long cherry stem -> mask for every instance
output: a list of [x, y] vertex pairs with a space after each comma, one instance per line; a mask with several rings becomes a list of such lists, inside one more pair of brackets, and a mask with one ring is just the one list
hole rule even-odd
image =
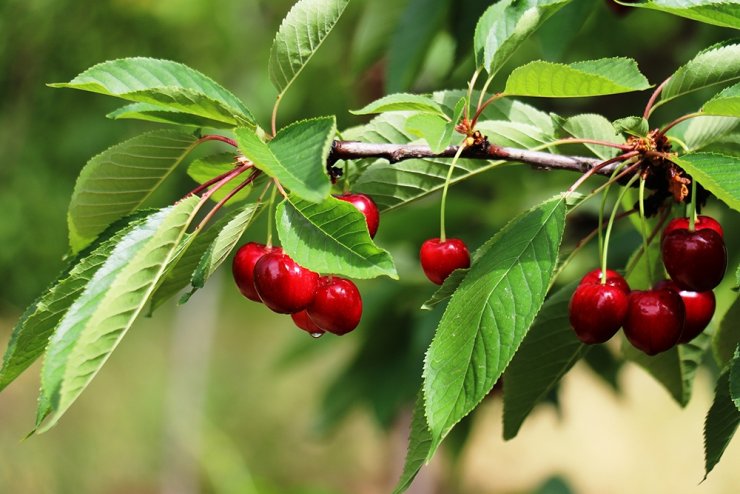
[[645, 215], [644, 200], [644, 196], [646, 179], [644, 176], [640, 176], [639, 195], [639, 205], [643, 243], [643, 249], [646, 260], [646, 264], [650, 286], [652, 287], [655, 281], [653, 278], [652, 266], [650, 257], [648, 239], [648, 230], [647, 219]]
[[[601, 261], [602, 274], [606, 272], [606, 268], [608, 257], [608, 252], [610, 239], [613, 226], [616, 217], [617, 211], [627, 190], [628, 190], [640, 175], [634, 175], [626, 185], [620, 192], [617, 199], [614, 207], [610, 216], [605, 235], [604, 246], [604, 250]], [[602, 283], [606, 282], [606, 277], [603, 275]]]
[[697, 184], [696, 180], [692, 177], [691, 200], [690, 204], [689, 225], [689, 231], [695, 231], [695, 226], [697, 218]]
[[277, 190], [277, 181], [275, 181], [275, 187], [273, 187], [268, 205], [267, 231], [266, 245], [268, 249], [272, 247], [273, 224], [274, 212], [274, 204], [276, 196]]
[[459, 148], [456, 154], [450, 164], [442, 194], [440, 209], [440, 242], [445, 242], [446, 238], [445, 220], [446, 204], [447, 195], [450, 182], [456, 164], [465, 146], [464, 142]]

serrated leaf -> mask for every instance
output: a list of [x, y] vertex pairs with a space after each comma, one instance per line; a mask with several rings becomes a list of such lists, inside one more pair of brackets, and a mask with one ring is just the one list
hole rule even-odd
[[711, 345], [711, 337], [703, 332], [689, 343], [675, 346], [669, 350], [651, 357], [634, 348], [626, 339], [623, 340], [622, 349], [625, 358], [642, 367], [660, 383], [680, 406], [685, 407], [691, 398], [694, 377], [697, 369], [701, 363], [704, 355]]
[[259, 208], [258, 204], [248, 204], [239, 209], [233, 217], [221, 227], [220, 225], [217, 233], [213, 241], [206, 250], [202, 256], [199, 263], [192, 276], [192, 285], [195, 289], [204, 287], [207, 280], [225, 260], [235, 247], [239, 240], [253, 220]]
[[702, 106], [701, 111], [709, 115], [736, 117], [740, 117], [740, 83], [734, 85], [724, 89]]
[[453, 295], [467, 274], [470, 269], [456, 269], [446, 278], [442, 284], [427, 301], [425, 301], [421, 308], [423, 310], [433, 310], [437, 305], [446, 301]]
[[640, 7], [664, 12], [702, 22], [730, 28], [740, 29], [740, 6], [735, 3], [731, 0], [644, 0], [622, 1], [617, 0], [618, 3], [632, 7]]
[[712, 46], [702, 51], [691, 60], [681, 67], [673, 74], [661, 93], [659, 105], [685, 94], [714, 85], [732, 82], [740, 77], [740, 45], [735, 41], [727, 41]]
[[409, 0], [389, 41], [385, 82], [387, 91], [391, 93], [405, 91], [412, 86], [417, 75], [422, 66], [427, 51], [447, 15], [449, 2], [445, 0]]
[[[582, 114], [568, 118], [562, 126], [563, 130], [572, 137], [583, 139], [591, 139], [620, 144], [624, 144], [625, 140], [615, 129], [611, 122], [601, 115], [593, 114]], [[619, 150], [615, 148], [590, 144], [583, 144], [596, 156], [604, 160], [612, 158], [618, 154]]]
[[417, 94], [401, 93], [396, 93], [385, 96], [373, 102], [358, 110], [349, 111], [356, 115], [363, 115], [395, 111], [409, 111], [444, 115], [444, 112], [438, 103], [426, 96]]
[[409, 488], [419, 471], [425, 463], [433, 448], [433, 438], [425, 420], [423, 394], [420, 392], [414, 407], [411, 424], [411, 429], [409, 435], [409, 443], [402, 473], [400, 478], [392, 494], [402, 494]]
[[730, 395], [737, 409], [740, 411], [740, 344], [736, 348], [734, 355], [729, 367], [730, 379]]
[[295, 122], [279, 131], [273, 140], [268, 143], [263, 142], [253, 130], [246, 128], [237, 128], [235, 132], [240, 151], [260, 169], [270, 176], [278, 179], [282, 185], [298, 196], [308, 201], [320, 202], [328, 196], [330, 191], [330, 182], [325, 168], [326, 162], [336, 131], [335, 117], [331, 116]]
[[489, 142], [499, 146], [529, 149], [530, 148], [539, 147], [552, 141], [552, 137], [533, 125], [516, 122], [485, 120], [477, 123], [476, 128], [478, 130], [488, 137]]
[[729, 383], [729, 373], [726, 371], [718, 378], [715, 391], [715, 397], [706, 417], [704, 429], [705, 464], [705, 479], [717, 464], [732, 439], [740, 421], [740, 412], [730, 398]]
[[230, 128], [234, 125], [188, 113], [176, 111], [152, 104], [146, 103], [132, 103], [116, 110], [106, 115], [107, 118], [115, 120], [124, 119], [142, 120], [151, 122], [185, 126], [219, 128]]
[[301, 0], [295, 3], [282, 22], [271, 47], [268, 68], [270, 79], [281, 96], [294, 81], [334, 27], [350, 0]]
[[[218, 153], [194, 160], [190, 163], [187, 169], [188, 176], [198, 183], [202, 184], [222, 174], [229, 172], [235, 168], [235, 154], [226, 152], [224, 153]], [[218, 202], [232, 192], [232, 190], [240, 184], [240, 181], [235, 180], [227, 183], [220, 188], [211, 195], [211, 200]], [[246, 199], [254, 186], [254, 182], [235, 194], [229, 203], [236, 202]]]
[[516, 351], [544, 301], [556, 264], [564, 227], [566, 207], [563, 197], [556, 197], [520, 215], [495, 235], [487, 251], [472, 267], [447, 306], [425, 360], [423, 385], [427, 420], [436, 447], [458, 421], [470, 412], [490, 390], [503, 372]]
[[440, 115], [426, 114], [414, 114], [409, 116], [406, 121], [406, 130], [410, 133], [425, 139], [433, 152], [440, 153], [453, 143], [452, 141], [455, 135], [455, 128], [461, 117], [465, 107], [466, 101], [465, 97], [461, 97], [455, 106], [452, 119], [445, 120]]
[[365, 218], [355, 207], [344, 201], [329, 197], [320, 203], [312, 203], [291, 195], [278, 206], [276, 215], [277, 231], [282, 245], [286, 253], [298, 263], [307, 268], [320, 273], [335, 274], [358, 279], [365, 279], [385, 275], [394, 279], [398, 278], [393, 261], [389, 253], [375, 245], [369, 235]]
[[543, 305], [541, 310], [508, 367], [505, 374], [503, 423], [504, 427], [504, 439], [508, 440], [515, 437], [524, 421], [538, 403], [547, 396], [560, 380], [585, 353], [589, 348], [578, 339], [570, 325], [568, 313], [569, 301], [578, 283], [572, 283], [553, 294]]
[[199, 205], [198, 197], [191, 197], [175, 205], [155, 212], [125, 234], [87, 284], [82, 293], [69, 308], [50, 339], [43, 366], [37, 428], [48, 415], [48, 421], [38, 429], [41, 433], [53, 426], [82, 392], [104, 364], [144, 306], [173, 255]]
[[615, 94], [648, 89], [651, 85], [640, 72], [635, 61], [627, 58], [606, 58], [597, 60], [579, 62], [568, 65], [542, 61], [531, 62], [512, 71], [506, 83], [504, 93], [511, 96], [552, 97], [582, 97]]
[[677, 137], [685, 143], [690, 151], [695, 152], [703, 149], [716, 142], [721, 140], [726, 137], [737, 128], [740, 123], [740, 118], [717, 116], [704, 116], [700, 118], [695, 118], [685, 121], [673, 128], [668, 132], [668, 136], [673, 137]]
[[713, 350], [717, 363], [720, 368], [725, 368], [729, 363], [733, 357], [733, 351], [740, 343], [740, 327], [737, 323], [740, 318], [740, 298], [736, 298], [724, 316], [713, 338], [712, 344]]
[[740, 166], [740, 157], [730, 156], [712, 153], [689, 153], [673, 160], [699, 182], [699, 183], [734, 210], [740, 211], [740, 174], [738, 170]]
[[70, 261], [68, 268], [64, 270], [42, 295], [28, 307], [13, 330], [0, 369], [0, 390], [2, 390], [35, 361], [45, 351], [49, 338], [69, 307], [82, 292], [86, 285], [108, 256], [113, 248], [129, 230], [136, 225], [141, 215], [136, 215], [119, 228], [115, 225], [108, 230], [114, 230], [109, 234], [104, 234], [90, 247]]
[[69, 240], [73, 253], [79, 252], [112, 223], [137, 209], [182, 161], [197, 144], [196, 136], [172, 130], [160, 130], [140, 135], [110, 148], [89, 160], [80, 173], [75, 185], [68, 212]]
[[645, 118], [636, 116], [631, 116], [616, 120], [612, 123], [615, 130], [619, 133], [625, 133], [639, 137], [646, 137], [649, 131], [649, 123]]
[[476, 27], [474, 37], [474, 50], [476, 66], [484, 69], [492, 76], [498, 71], [520, 45], [531, 35], [551, 16], [571, 1], [569, 0], [503, 0], [490, 6], [480, 18]]
[[56, 83], [49, 86], [78, 89], [108, 95], [135, 102], [151, 104], [166, 110], [188, 113], [230, 125], [254, 125], [254, 118], [250, 112], [238, 98], [208, 77], [185, 65], [171, 61], [148, 58], [135, 57], [108, 61], [94, 66], [81, 73], [68, 83]]

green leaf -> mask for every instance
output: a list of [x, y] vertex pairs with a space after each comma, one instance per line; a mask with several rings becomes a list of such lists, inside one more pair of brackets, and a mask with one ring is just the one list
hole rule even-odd
[[498, 71], [520, 45], [531, 35], [550, 17], [560, 9], [570, 2], [570, 0], [503, 0], [490, 6], [480, 18], [476, 27], [474, 37], [474, 51], [477, 68], [485, 68], [491, 77]]
[[90, 247], [70, 261], [68, 268], [64, 270], [42, 295], [28, 307], [13, 330], [0, 369], [0, 390], [2, 390], [35, 361], [45, 351], [49, 338], [69, 307], [81, 293], [90, 279], [110, 254], [111, 250], [131, 228], [135, 227], [140, 215], [136, 215], [120, 229], [117, 224], [109, 228], [114, 231], [109, 235], [103, 235]]
[[298, 196], [308, 201], [320, 202], [328, 196], [330, 191], [330, 184], [325, 167], [336, 131], [336, 119], [332, 116], [300, 121], [294, 123], [280, 130], [274, 139], [268, 143], [264, 143], [255, 132], [247, 128], [240, 128], [235, 131], [240, 151], [255, 164], [255, 166], [270, 176], [278, 179], [282, 185]]
[[273, 42], [270, 52], [268, 68], [270, 79], [281, 96], [294, 81], [334, 27], [350, 0], [301, 0], [296, 2], [283, 20]]
[[506, 83], [504, 93], [513, 96], [549, 97], [582, 97], [615, 94], [648, 89], [651, 85], [640, 72], [635, 61], [627, 58], [607, 58], [595, 60], [579, 62], [568, 65], [542, 61], [531, 62], [512, 71]]
[[53, 426], [82, 392], [104, 364], [144, 306], [173, 255], [199, 205], [198, 197], [191, 197], [151, 215], [125, 234], [87, 284], [82, 293], [69, 308], [50, 339], [43, 365], [37, 427], [48, 414], [50, 419], [38, 430], [42, 432]]
[[[192, 161], [187, 169], [187, 174], [197, 183], [202, 184], [220, 175], [235, 169], [235, 157], [234, 153], [223, 152], [215, 154], [198, 159]], [[239, 185], [240, 180], [235, 180], [225, 184], [211, 196], [211, 200], [218, 202], [229, 194], [233, 189]], [[254, 182], [234, 195], [229, 204], [246, 199], [254, 186]]]
[[449, 1], [445, 0], [409, 0], [390, 39], [388, 50], [385, 82], [387, 91], [391, 93], [405, 91], [412, 86], [425, 58], [426, 53], [443, 22], [447, 17]]
[[740, 421], [740, 412], [730, 398], [729, 383], [729, 372], [725, 371], [718, 379], [715, 391], [715, 398], [706, 418], [704, 429], [705, 463], [705, 479], [720, 460], [725, 450], [732, 439]]
[[490, 143], [500, 146], [507, 147], [523, 148], [526, 149], [537, 147], [552, 141], [552, 137], [539, 128], [529, 124], [514, 122], [485, 120], [477, 123], [476, 128], [478, 130], [488, 137]]
[[89, 160], [78, 177], [72, 196], [68, 212], [69, 240], [73, 253], [78, 252], [91, 242], [112, 223], [137, 209], [183, 160], [198, 142], [195, 136], [172, 130], [160, 130], [138, 136], [112, 147]]
[[259, 209], [259, 204], [248, 204], [238, 210], [234, 216], [227, 222], [219, 226], [217, 233], [213, 241], [206, 250], [202, 256], [198, 265], [192, 276], [192, 285], [195, 289], [204, 287], [207, 280], [226, 259], [235, 247], [237, 243], [251, 223]]
[[68, 83], [56, 83], [49, 86], [78, 89], [108, 95], [135, 102], [151, 104], [163, 109], [196, 115], [211, 120], [231, 125], [245, 125], [254, 126], [254, 118], [250, 112], [238, 98], [208, 77], [185, 65], [171, 61], [136, 57], [108, 61], [94, 66], [81, 73]]
[[578, 283], [572, 283], [553, 294], [543, 305], [541, 310], [508, 367], [505, 374], [503, 423], [504, 427], [504, 439], [508, 440], [515, 437], [524, 421], [538, 403], [547, 396], [563, 377], [587, 351], [588, 347], [578, 339], [570, 325], [568, 314], [569, 301]]
[[740, 166], [740, 157], [735, 157], [712, 153], [690, 153], [673, 160], [683, 169], [697, 180], [700, 184], [733, 209], [740, 212], [740, 174], [738, 170]]
[[686, 344], [682, 344], [651, 357], [634, 348], [625, 338], [623, 341], [622, 348], [625, 358], [644, 368], [650, 374], [665, 388], [680, 406], [685, 407], [689, 402], [692, 392], [693, 382], [696, 371], [711, 343], [711, 338], [707, 333], [703, 333]]
[[[653, 280], [658, 280], [666, 278], [662, 261], [662, 256], [659, 238], [653, 240], [648, 246], [648, 255], [645, 256], [641, 245], [629, 258], [627, 265], [631, 267], [630, 271], [624, 276], [631, 290], [649, 290], [654, 284]], [[640, 231], [642, 227], [638, 217], [635, 227]], [[631, 203], [629, 206], [623, 204], [624, 208], [631, 207]]]
[[616, 120], [612, 123], [615, 129], [619, 133], [624, 133], [639, 137], [646, 137], [649, 131], [649, 123], [645, 118], [636, 116], [631, 116]]
[[[611, 122], [601, 115], [593, 114], [581, 114], [567, 119], [562, 127], [565, 132], [574, 138], [598, 140], [618, 144], [624, 144], [625, 140], [616, 130]], [[596, 156], [603, 160], [605, 160], [615, 157], [620, 151], [615, 148], [592, 144], [584, 144]]]
[[720, 368], [725, 368], [733, 358], [733, 351], [740, 343], [740, 327], [737, 323], [740, 318], [740, 298], [736, 298], [724, 316], [719, 326], [718, 331], [714, 334], [712, 345], [715, 358]]
[[710, 145], [727, 137], [740, 123], [740, 119], [738, 118], [719, 116], [715, 117], [709, 116], [698, 118], [694, 118], [683, 122], [672, 129], [667, 133], [671, 137], [677, 137], [685, 143], [690, 151], [694, 152], [705, 148]]
[[402, 494], [409, 488], [419, 471], [425, 463], [433, 450], [433, 439], [430, 431], [427, 425], [424, 413], [425, 409], [423, 395], [420, 391], [413, 411], [409, 441], [406, 458], [401, 476], [392, 494]]
[[730, 395], [737, 409], [740, 410], [740, 344], [736, 348], [734, 355], [729, 367], [730, 379]]
[[357, 115], [363, 115], [395, 111], [410, 111], [435, 114], [444, 116], [444, 112], [438, 103], [426, 96], [416, 94], [400, 93], [385, 96], [373, 102], [358, 110], [350, 111], [350, 113]]
[[130, 119], [147, 121], [151, 122], [194, 127], [227, 128], [232, 128], [234, 124], [230, 124], [192, 114], [176, 111], [152, 104], [146, 103], [132, 103], [116, 110], [106, 115], [107, 118], [115, 120], [124, 119]]
[[740, 82], [725, 89], [717, 94], [702, 107], [701, 111], [707, 114], [721, 116], [740, 117]]
[[302, 266], [320, 273], [335, 274], [360, 279], [365, 279], [385, 275], [394, 279], [398, 278], [393, 261], [389, 253], [375, 245], [369, 235], [365, 218], [355, 207], [346, 202], [330, 197], [317, 204], [306, 201], [294, 196], [290, 196], [278, 206], [276, 215], [277, 229], [281, 243], [286, 253]]
[[702, 51], [698, 55], [681, 67], [673, 74], [661, 93], [659, 105], [688, 93], [714, 85], [728, 83], [740, 78], [740, 45], [735, 41], [727, 41], [712, 46]]
[[566, 207], [563, 197], [556, 197], [520, 215], [495, 235], [488, 249], [472, 267], [447, 306], [425, 360], [423, 385], [427, 419], [436, 447], [458, 421], [470, 412], [490, 390], [510, 361], [534, 319], [544, 300], [556, 265], [564, 227]]
[[683, 17], [706, 23], [731, 28], [740, 29], [740, 6], [731, 0], [644, 0], [622, 1], [617, 0], [618, 3], [634, 7], [640, 7], [664, 12]]
[[427, 143], [433, 152], [438, 153], [442, 152], [450, 143], [450, 139], [446, 139], [447, 133], [448, 122], [438, 115], [428, 114], [415, 114], [409, 116], [406, 121], [406, 130], [410, 133], [423, 138]]
[[449, 299], [456, 291], [469, 271], [469, 269], [456, 269], [446, 278], [442, 284], [427, 301], [425, 301], [421, 308], [423, 310], [432, 310], [439, 304]]

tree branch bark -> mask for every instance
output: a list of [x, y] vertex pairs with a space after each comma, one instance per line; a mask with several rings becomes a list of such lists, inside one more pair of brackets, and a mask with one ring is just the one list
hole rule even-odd
[[[580, 173], [585, 173], [603, 161], [596, 158], [552, 154], [544, 152], [490, 145], [486, 147], [470, 147], [463, 150], [460, 158], [491, 160], [500, 160], [525, 163], [539, 169], [549, 170], [553, 169], [574, 171]], [[409, 159], [430, 158], [452, 158], [458, 150], [458, 146], [452, 146], [448, 147], [440, 153], [435, 153], [426, 145], [371, 143], [335, 140], [328, 159], [330, 165], [339, 160], [352, 160], [370, 158], [380, 158], [388, 160], [392, 164]], [[615, 163], [604, 167], [596, 172], [601, 175], [610, 176], [619, 163]]]

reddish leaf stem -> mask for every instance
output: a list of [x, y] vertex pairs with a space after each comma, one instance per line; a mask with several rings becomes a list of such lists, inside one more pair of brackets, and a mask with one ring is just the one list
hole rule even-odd
[[236, 141], [230, 138], [216, 134], [210, 134], [201, 137], [197, 142], [200, 143], [208, 141], [217, 141], [226, 143], [236, 148], [238, 145]]
[[215, 214], [231, 199], [240, 191], [245, 187], [251, 183], [261, 174], [261, 170], [253, 170], [249, 177], [235, 187], [211, 209], [201, 221], [196, 228], [196, 230], [202, 229]]
[[651, 96], [646, 106], [643, 114], [643, 118], [648, 119], [654, 107], [655, 103], [670, 79], [670, 78], [662, 82], [655, 90]]
[[572, 193], [584, 182], [590, 177], [605, 167], [611, 164], [624, 161], [638, 155], [639, 151], [631, 151], [605, 161], [593, 167], [585, 173], [568, 189], [567, 193]]

